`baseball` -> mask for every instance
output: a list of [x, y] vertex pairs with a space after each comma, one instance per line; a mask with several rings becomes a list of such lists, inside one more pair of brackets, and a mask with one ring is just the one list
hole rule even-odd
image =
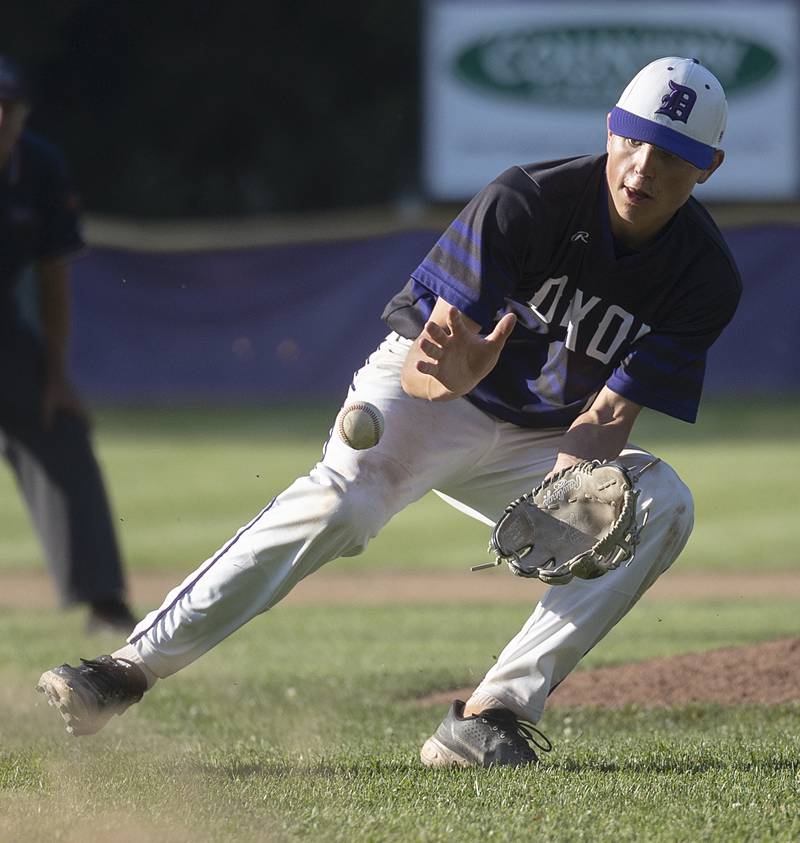
[[345, 406], [339, 413], [336, 426], [340, 438], [350, 447], [357, 450], [367, 449], [373, 447], [379, 442], [384, 430], [384, 417], [380, 410], [369, 402], [359, 401]]

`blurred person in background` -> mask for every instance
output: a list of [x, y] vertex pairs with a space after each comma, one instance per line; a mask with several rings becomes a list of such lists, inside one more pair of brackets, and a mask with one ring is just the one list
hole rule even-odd
[[[87, 412], [68, 377], [68, 345], [70, 329], [70, 259], [85, 248], [79, 227], [78, 202], [59, 151], [48, 142], [25, 129], [30, 109], [29, 89], [17, 64], [0, 54], [0, 450], [13, 471], [47, 559], [63, 605], [88, 604], [88, 631], [129, 632], [136, 623], [127, 603], [121, 559], [102, 476], [92, 450]], [[23, 302], [26, 293], [35, 306], [26, 308]]]

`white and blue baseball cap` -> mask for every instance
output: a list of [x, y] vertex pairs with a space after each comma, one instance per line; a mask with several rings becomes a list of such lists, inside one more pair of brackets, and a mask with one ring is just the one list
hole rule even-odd
[[652, 62], [637, 73], [625, 89], [609, 117], [609, 128], [614, 134], [652, 144], [668, 151], [701, 169], [711, 166], [715, 150], [719, 148], [726, 125], [728, 108], [724, 91], [718, 79], [696, 59], [665, 57]]

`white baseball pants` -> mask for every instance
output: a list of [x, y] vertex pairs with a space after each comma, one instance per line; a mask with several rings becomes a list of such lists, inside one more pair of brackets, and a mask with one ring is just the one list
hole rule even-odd
[[[168, 595], [160, 608], [145, 617], [128, 640], [147, 668], [159, 677], [167, 677], [193, 661], [255, 616], [276, 604], [302, 579], [336, 557], [357, 555], [395, 514], [433, 489], [466, 513], [493, 524], [509, 501], [537, 485], [554, 464], [563, 429], [532, 430], [496, 420], [462, 399], [436, 403], [408, 397], [401, 389], [399, 376], [410, 342], [391, 333], [355, 376], [347, 400], [366, 400], [378, 406], [385, 414], [385, 434], [376, 448], [352, 451], [333, 435], [327, 443], [322, 460], [305, 476], [297, 480]], [[633, 564], [593, 581], [575, 580], [568, 585], [550, 588], [516, 637], [506, 646], [474, 695], [504, 706], [534, 723], [540, 718], [548, 693], [621, 618], [679, 554], [690, 534], [693, 517], [691, 494], [669, 466], [660, 461], [640, 479], [639, 522], [650, 511]], [[651, 456], [633, 446], [622, 453], [628, 465], [645, 464]]]

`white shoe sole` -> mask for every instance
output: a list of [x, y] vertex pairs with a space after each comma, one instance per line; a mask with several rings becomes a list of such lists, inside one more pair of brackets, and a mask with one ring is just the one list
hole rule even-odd
[[431, 736], [423, 745], [420, 752], [420, 758], [423, 764], [428, 767], [470, 767], [475, 766], [474, 762], [470, 761], [444, 746], [435, 736]]
[[43, 673], [35, 689], [47, 698], [48, 704], [57, 708], [66, 725], [66, 731], [70, 734], [76, 736], [94, 734], [109, 720], [114, 712], [110, 712], [107, 716], [90, 712], [81, 696], [71, 687], [63, 677], [51, 670]]

